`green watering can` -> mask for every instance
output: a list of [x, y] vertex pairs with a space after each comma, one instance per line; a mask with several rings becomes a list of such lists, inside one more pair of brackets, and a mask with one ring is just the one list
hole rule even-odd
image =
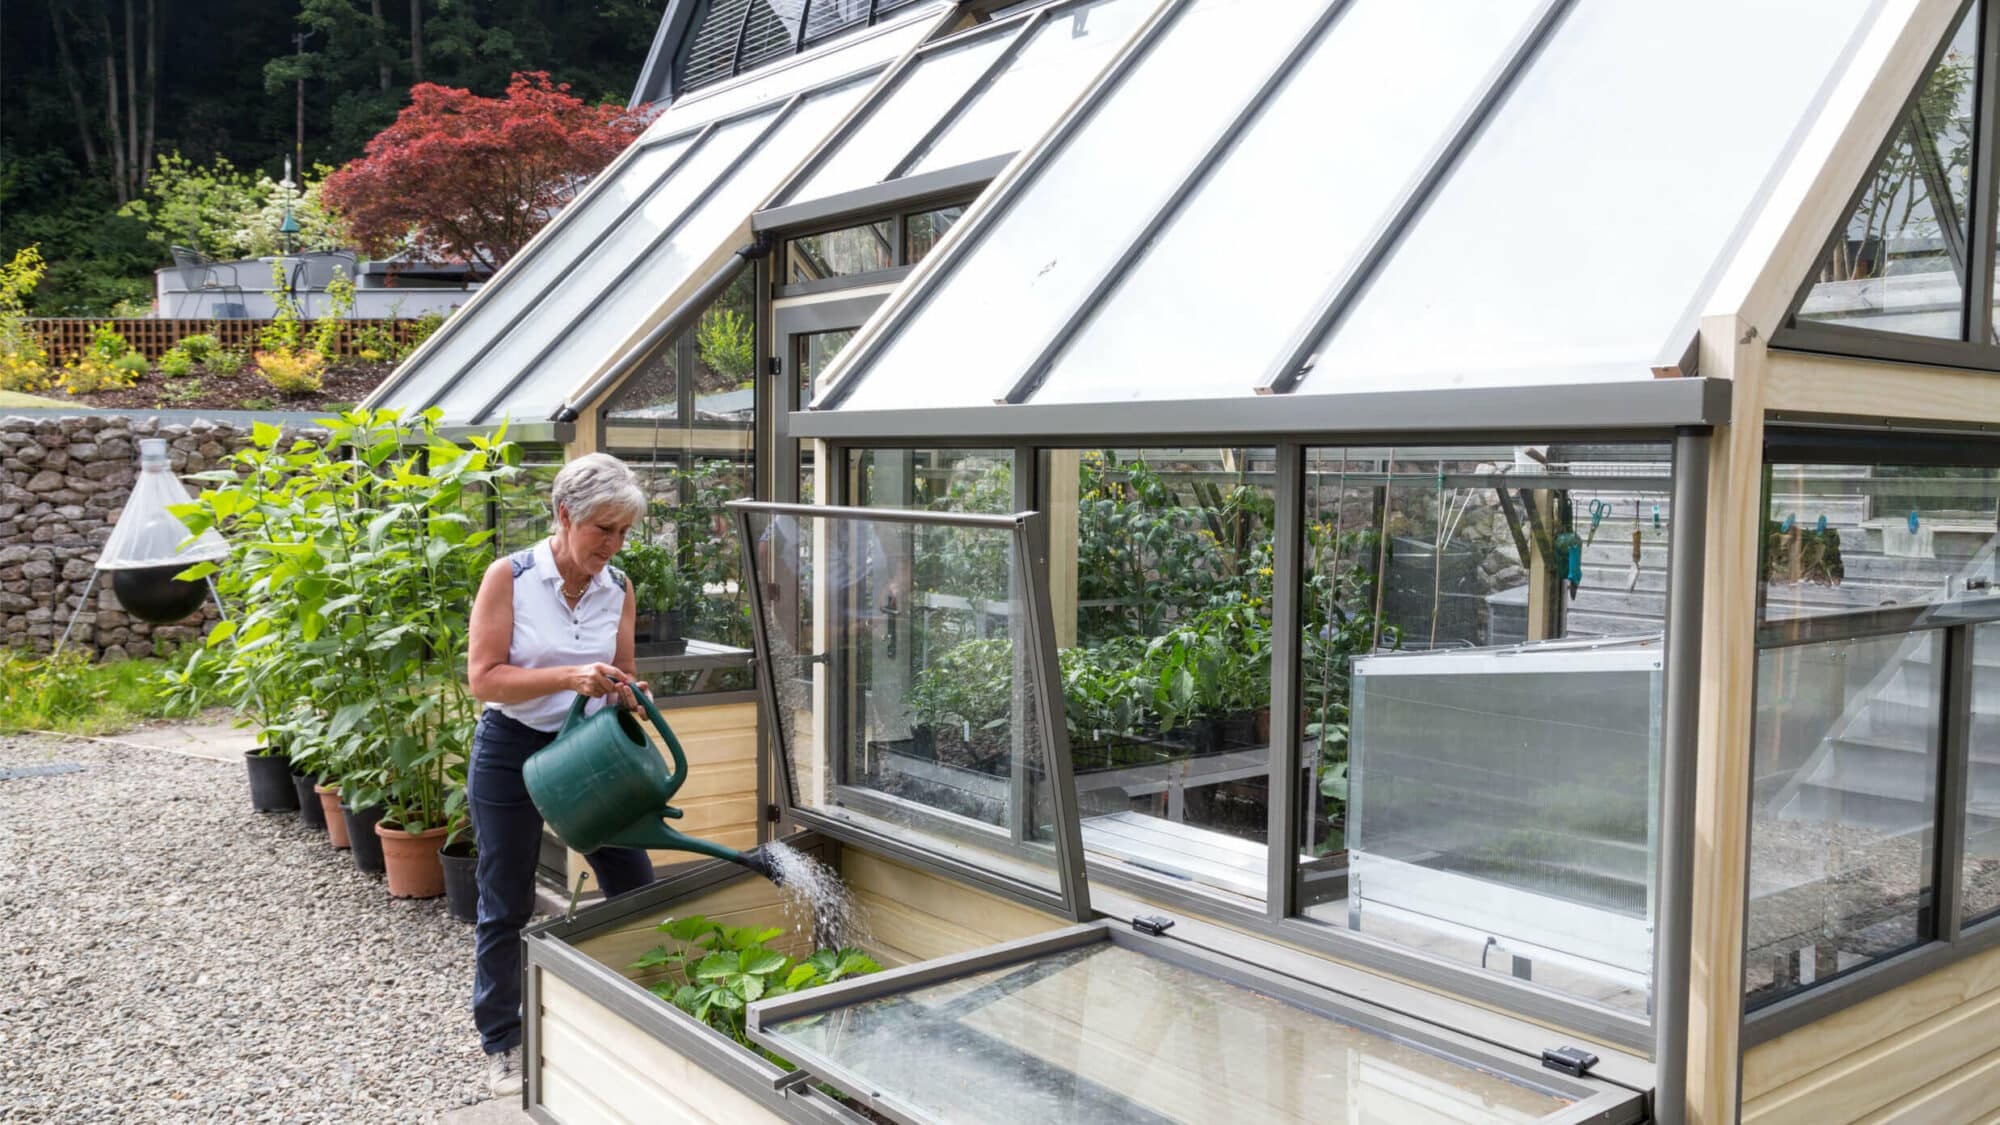
[[775, 881], [779, 879], [768, 858], [759, 851], [742, 852], [679, 832], [662, 821], [684, 815], [668, 803], [687, 779], [687, 761], [679, 741], [648, 695], [633, 691], [665, 742], [674, 763], [670, 774], [634, 714], [612, 704], [585, 718], [585, 697], [579, 693], [554, 741], [528, 758], [522, 771], [529, 795], [551, 828], [569, 847], [586, 854], [605, 846], [679, 850], [740, 863]]

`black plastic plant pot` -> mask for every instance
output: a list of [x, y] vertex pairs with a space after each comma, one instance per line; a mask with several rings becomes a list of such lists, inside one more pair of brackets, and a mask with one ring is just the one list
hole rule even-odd
[[443, 869], [447, 910], [450, 917], [466, 923], [476, 923], [478, 898], [476, 877], [477, 855], [472, 843], [461, 841], [445, 846], [439, 853]]
[[323, 807], [314, 789], [317, 779], [314, 775], [293, 771], [291, 775], [301, 823], [308, 828], [323, 831], [327, 828]]
[[350, 843], [349, 851], [357, 868], [365, 872], [380, 874], [386, 871], [380, 838], [375, 831], [375, 826], [386, 812], [386, 807], [379, 803], [359, 811], [354, 810], [343, 804], [342, 809]]
[[295, 812], [299, 806], [299, 795], [292, 782], [289, 761], [282, 755], [260, 755], [253, 752], [245, 752], [253, 810], [260, 812]]

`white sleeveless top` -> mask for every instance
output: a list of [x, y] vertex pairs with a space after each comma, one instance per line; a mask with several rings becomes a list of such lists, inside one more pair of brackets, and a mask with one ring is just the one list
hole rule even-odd
[[[625, 599], [626, 576], [617, 567], [608, 565], [594, 576], [573, 609], [560, 594], [561, 578], [553, 556], [551, 538], [508, 557], [513, 573], [513, 627], [507, 663], [517, 667], [535, 669], [597, 662], [610, 663], [614, 659]], [[552, 733], [560, 728], [576, 696], [573, 691], [565, 690], [511, 705], [488, 702], [485, 706], [534, 729]], [[604, 705], [602, 698], [589, 703], [587, 712]]]

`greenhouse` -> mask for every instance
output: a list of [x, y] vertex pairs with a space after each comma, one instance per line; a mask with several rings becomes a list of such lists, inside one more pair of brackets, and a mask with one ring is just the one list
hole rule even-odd
[[[393, 376], [369, 405], [442, 412], [446, 427], [523, 441], [542, 472], [592, 450], [627, 459], [659, 499], [642, 537], [662, 561], [640, 600], [666, 617], [639, 656], [687, 753], [678, 828], [738, 849], [782, 839], [831, 866], [854, 895], [856, 941], [885, 970], [747, 1002], [733, 1037], [662, 999], [661, 922], [696, 915], [741, 927], [790, 927], [779, 890], [738, 865], [660, 852], [664, 881], [529, 931], [526, 1102], [541, 1120], [1072, 1121], [1974, 1121], [2000, 1108], [2000, 350], [1994, 293], [2000, 140], [2000, 6], [1957, 0], [1060, 0], [1044, 3], [674, 0], [639, 94], [668, 104], [643, 136]], [[546, 872], [569, 888], [581, 859], [549, 840]], [[535, 512], [497, 512], [508, 528], [534, 534]]]

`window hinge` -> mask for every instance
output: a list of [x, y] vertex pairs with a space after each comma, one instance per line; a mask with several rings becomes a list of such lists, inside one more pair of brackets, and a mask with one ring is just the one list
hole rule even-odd
[[779, 805], [774, 803], [766, 805], [765, 818], [767, 822], [774, 823], [781, 821], [782, 817], [782, 811]]
[[1541, 1056], [1543, 1066], [1579, 1078], [1587, 1076], [1590, 1069], [1600, 1061], [1597, 1055], [1573, 1046], [1565, 1046], [1557, 1048], [1543, 1050]]
[[1150, 936], [1161, 936], [1176, 924], [1174, 920], [1163, 916], [1135, 916], [1132, 920], [1131, 924], [1134, 930]]
[[778, 376], [782, 374], [782, 364], [777, 356], [767, 357], [767, 374], [774, 377]]

